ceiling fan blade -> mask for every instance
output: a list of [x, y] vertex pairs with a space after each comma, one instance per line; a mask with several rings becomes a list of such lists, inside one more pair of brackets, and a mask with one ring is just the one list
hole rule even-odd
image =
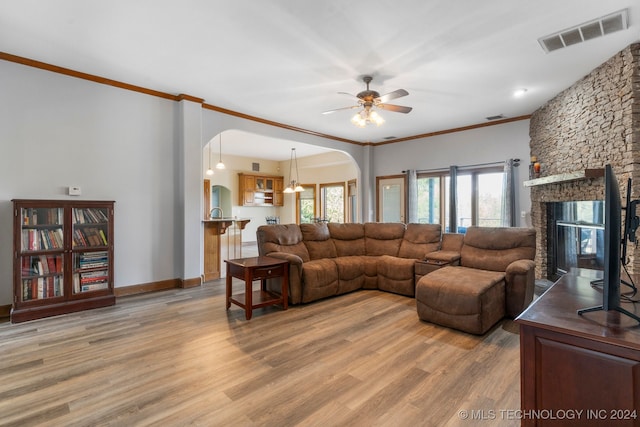
[[336, 92], [341, 95], [345, 95], [358, 100], [361, 99], [357, 97], [357, 96], [350, 93], [344, 92]]
[[379, 97], [380, 102], [383, 103], [401, 97], [406, 96], [410, 93], [403, 89], [399, 89], [392, 92], [386, 94]]
[[389, 104], [378, 104], [377, 107], [386, 110], [394, 112], [405, 113], [405, 114], [410, 112], [411, 110], [412, 112], [412, 107], [401, 106], [397, 105]]
[[336, 109], [325, 111], [321, 113], [324, 114], [330, 114], [335, 112], [338, 111], [357, 108], [360, 106], [358, 105], [353, 105], [355, 106], [344, 107]]

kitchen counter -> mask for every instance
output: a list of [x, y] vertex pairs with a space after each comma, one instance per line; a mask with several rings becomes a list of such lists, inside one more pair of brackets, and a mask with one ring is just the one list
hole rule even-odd
[[[220, 218], [211, 218], [202, 220], [204, 227], [204, 280], [207, 281], [216, 279], [222, 277], [222, 263], [224, 259], [241, 257], [242, 247], [242, 235], [241, 231], [245, 228], [246, 224], [250, 222], [249, 218], [224, 217]], [[232, 232], [227, 233], [227, 229], [233, 226]]]

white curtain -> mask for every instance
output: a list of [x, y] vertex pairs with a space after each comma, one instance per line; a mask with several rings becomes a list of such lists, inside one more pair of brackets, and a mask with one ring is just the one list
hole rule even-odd
[[408, 186], [408, 198], [407, 202], [408, 208], [408, 218], [406, 223], [418, 223], [418, 209], [417, 205], [418, 200], [417, 177], [417, 170], [407, 170]]

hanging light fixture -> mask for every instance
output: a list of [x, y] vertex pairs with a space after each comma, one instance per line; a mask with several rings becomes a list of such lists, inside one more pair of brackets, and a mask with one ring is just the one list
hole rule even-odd
[[208, 146], [208, 168], [205, 174], [209, 176], [214, 174], [214, 172], [212, 168], [211, 167], [211, 144], [209, 141]]
[[376, 111], [372, 109], [372, 105], [365, 104], [364, 109], [356, 114], [352, 117], [351, 122], [358, 127], [363, 128], [370, 123], [374, 124], [378, 126], [382, 125], [385, 121]]
[[[286, 193], [302, 192], [305, 189], [298, 183], [299, 177], [297, 159], [295, 148], [292, 148], [291, 151], [290, 164], [289, 177], [290, 181], [289, 185], [285, 188], [283, 192]], [[292, 170], [293, 164], [295, 161], [295, 173], [296, 171], [295, 179], [293, 179]]]
[[222, 170], [225, 169], [225, 166], [221, 158], [221, 152], [222, 150], [221, 145], [222, 131], [219, 136], [219, 161], [216, 166], [216, 169]]

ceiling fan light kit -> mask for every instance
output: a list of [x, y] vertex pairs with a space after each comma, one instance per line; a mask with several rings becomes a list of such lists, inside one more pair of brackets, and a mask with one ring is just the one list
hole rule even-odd
[[351, 118], [351, 122], [357, 126], [363, 128], [368, 124], [374, 124], [378, 126], [382, 125], [385, 121], [375, 109], [383, 109], [394, 112], [398, 112], [406, 114], [413, 109], [410, 107], [388, 104], [386, 102], [409, 94], [406, 90], [400, 89], [381, 96], [378, 92], [369, 89], [369, 84], [374, 79], [370, 76], [364, 76], [363, 80], [366, 85], [366, 89], [354, 96], [358, 99], [357, 105], [335, 109], [323, 112], [323, 114], [329, 114], [341, 110], [357, 108], [363, 109]]
[[372, 111], [371, 109], [364, 109], [352, 117], [351, 122], [355, 125], [362, 128], [370, 123], [374, 124], [378, 126], [382, 125], [385, 121], [383, 117], [379, 115], [376, 111]]

